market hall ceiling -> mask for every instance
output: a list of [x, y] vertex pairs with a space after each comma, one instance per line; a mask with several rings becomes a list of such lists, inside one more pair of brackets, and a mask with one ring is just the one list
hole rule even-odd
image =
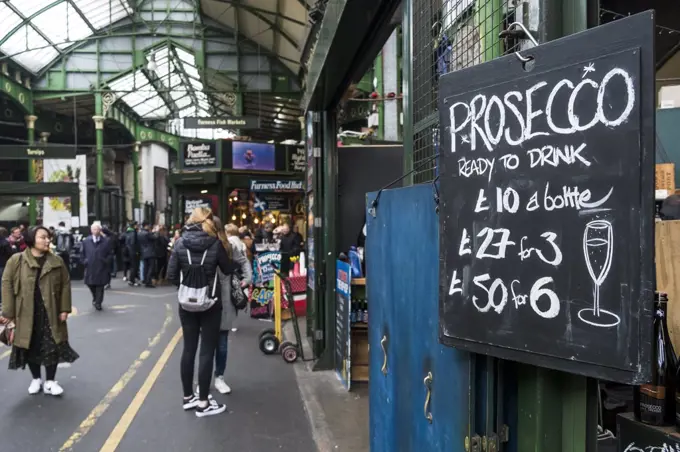
[[[0, 2], [0, 62], [9, 60], [31, 74], [38, 109], [50, 110], [62, 101], [58, 112], [81, 116], [80, 111], [72, 111], [71, 97], [76, 95], [83, 114], [90, 114], [88, 103], [94, 105], [93, 87], [117, 91], [117, 104], [138, 119], [176, 133], [191, 134], [197, 131], [176, 130], [178, 121], [183, 116], [214, 116], [235, 113], [234, 92], [242, 93], [241, 114], [261, 116], [262, 130], [243, 132], [259, 139], [300, 138], [299, 109], [300, 85], [298, 77], [301, 51], [308, 31], [308, 14], [313, 0], [10, 0]], [[167, 72], [149, 73], [148, 59], [157, 60]], [[213, 131], [200, 131], [199, 136], [209, 138]]]

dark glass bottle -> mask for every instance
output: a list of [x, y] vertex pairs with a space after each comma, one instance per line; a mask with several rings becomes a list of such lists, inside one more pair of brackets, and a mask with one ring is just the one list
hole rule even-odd
[[668, 297], [665, 293], [657, 293], [654, 308], [654, 325], [652, 375], [650, 383], [636, 388], [635, 399], [635, 413], [639, 420], [650, 425], [671, 425], [675, 423], [676, 419], [675, 400], [676, 358], [668, 331], [666, 318]]

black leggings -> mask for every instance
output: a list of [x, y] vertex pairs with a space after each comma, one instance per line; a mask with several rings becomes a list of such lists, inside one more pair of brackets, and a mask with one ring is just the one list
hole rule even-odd
[[[57, 364], [49, 366], [45, 366], [46, 372], [46, 381], [54, 381], [56, 376]], [[36, 379], [41, 379], [41, 366], [36, 364], [29, 363], [28, 365], [33, 378]]]
[[195, 359], [200, 336], [201, 344], [199, 358], [198, 382], [199, 388], [199, 397], [201, 401], [208, 401], [210, 383], [212, 378], [213, 366], [213, 361], [219, 337], [221, 320], [222, 304], [218, 301], [213, 307], [203, 312], [189, 312], [179, 307], [179, 314], [182, 327], [184, 340], [184, 347], [181, 358], [181, 375], [184, 397], [190, 397], [194, 394], [193, 383]]

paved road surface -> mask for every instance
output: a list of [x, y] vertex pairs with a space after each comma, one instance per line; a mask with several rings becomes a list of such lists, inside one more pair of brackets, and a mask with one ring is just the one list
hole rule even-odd
[[70, 367], [59, 369], [57, 379], [66, 391], [63, 397], [55, 398], [42, 395], [28, 396], [27, 389], [30, 378], [29, 370], [16, 372], [7, 370], [8, 349], [0, 347], [0, 452], [20, 452], [72, 451], [79, 452], [213, 451], [270, 452], [275, 451], [312, 452], [316, 450], [295, 377], [294, 369], [277, 356], [263, 356], [257, 347], [257, 335], [267, 325], [250, 319], [240, 318], [240, 330], [231, 336], [226, 380], [234, 391], [229, 397], [212, 392], [217, 399], [227, 403], [229, 413], [202, 419], [182, 410], [179, 362], [182, 346], [174, 292], [171, 288], [130, 288], [118, 279], [106, 294], [103, 312], [94, 312], [88, 290], [80, 282], [74, 282], [73, 297], [76, 314], [69, 320], [71, 344], [82, 357]]

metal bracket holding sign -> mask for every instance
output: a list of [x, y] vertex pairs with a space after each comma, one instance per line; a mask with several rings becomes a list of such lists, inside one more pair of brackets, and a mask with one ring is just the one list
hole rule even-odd
[[443, 76], [439, 86], [440, 136], [440, 342], [464, 350], [606, 380], [635, 384], [645, 381], [650, 373], [654, 279], [653, 232], [655, 111], [654, 12], [646, 12]]

